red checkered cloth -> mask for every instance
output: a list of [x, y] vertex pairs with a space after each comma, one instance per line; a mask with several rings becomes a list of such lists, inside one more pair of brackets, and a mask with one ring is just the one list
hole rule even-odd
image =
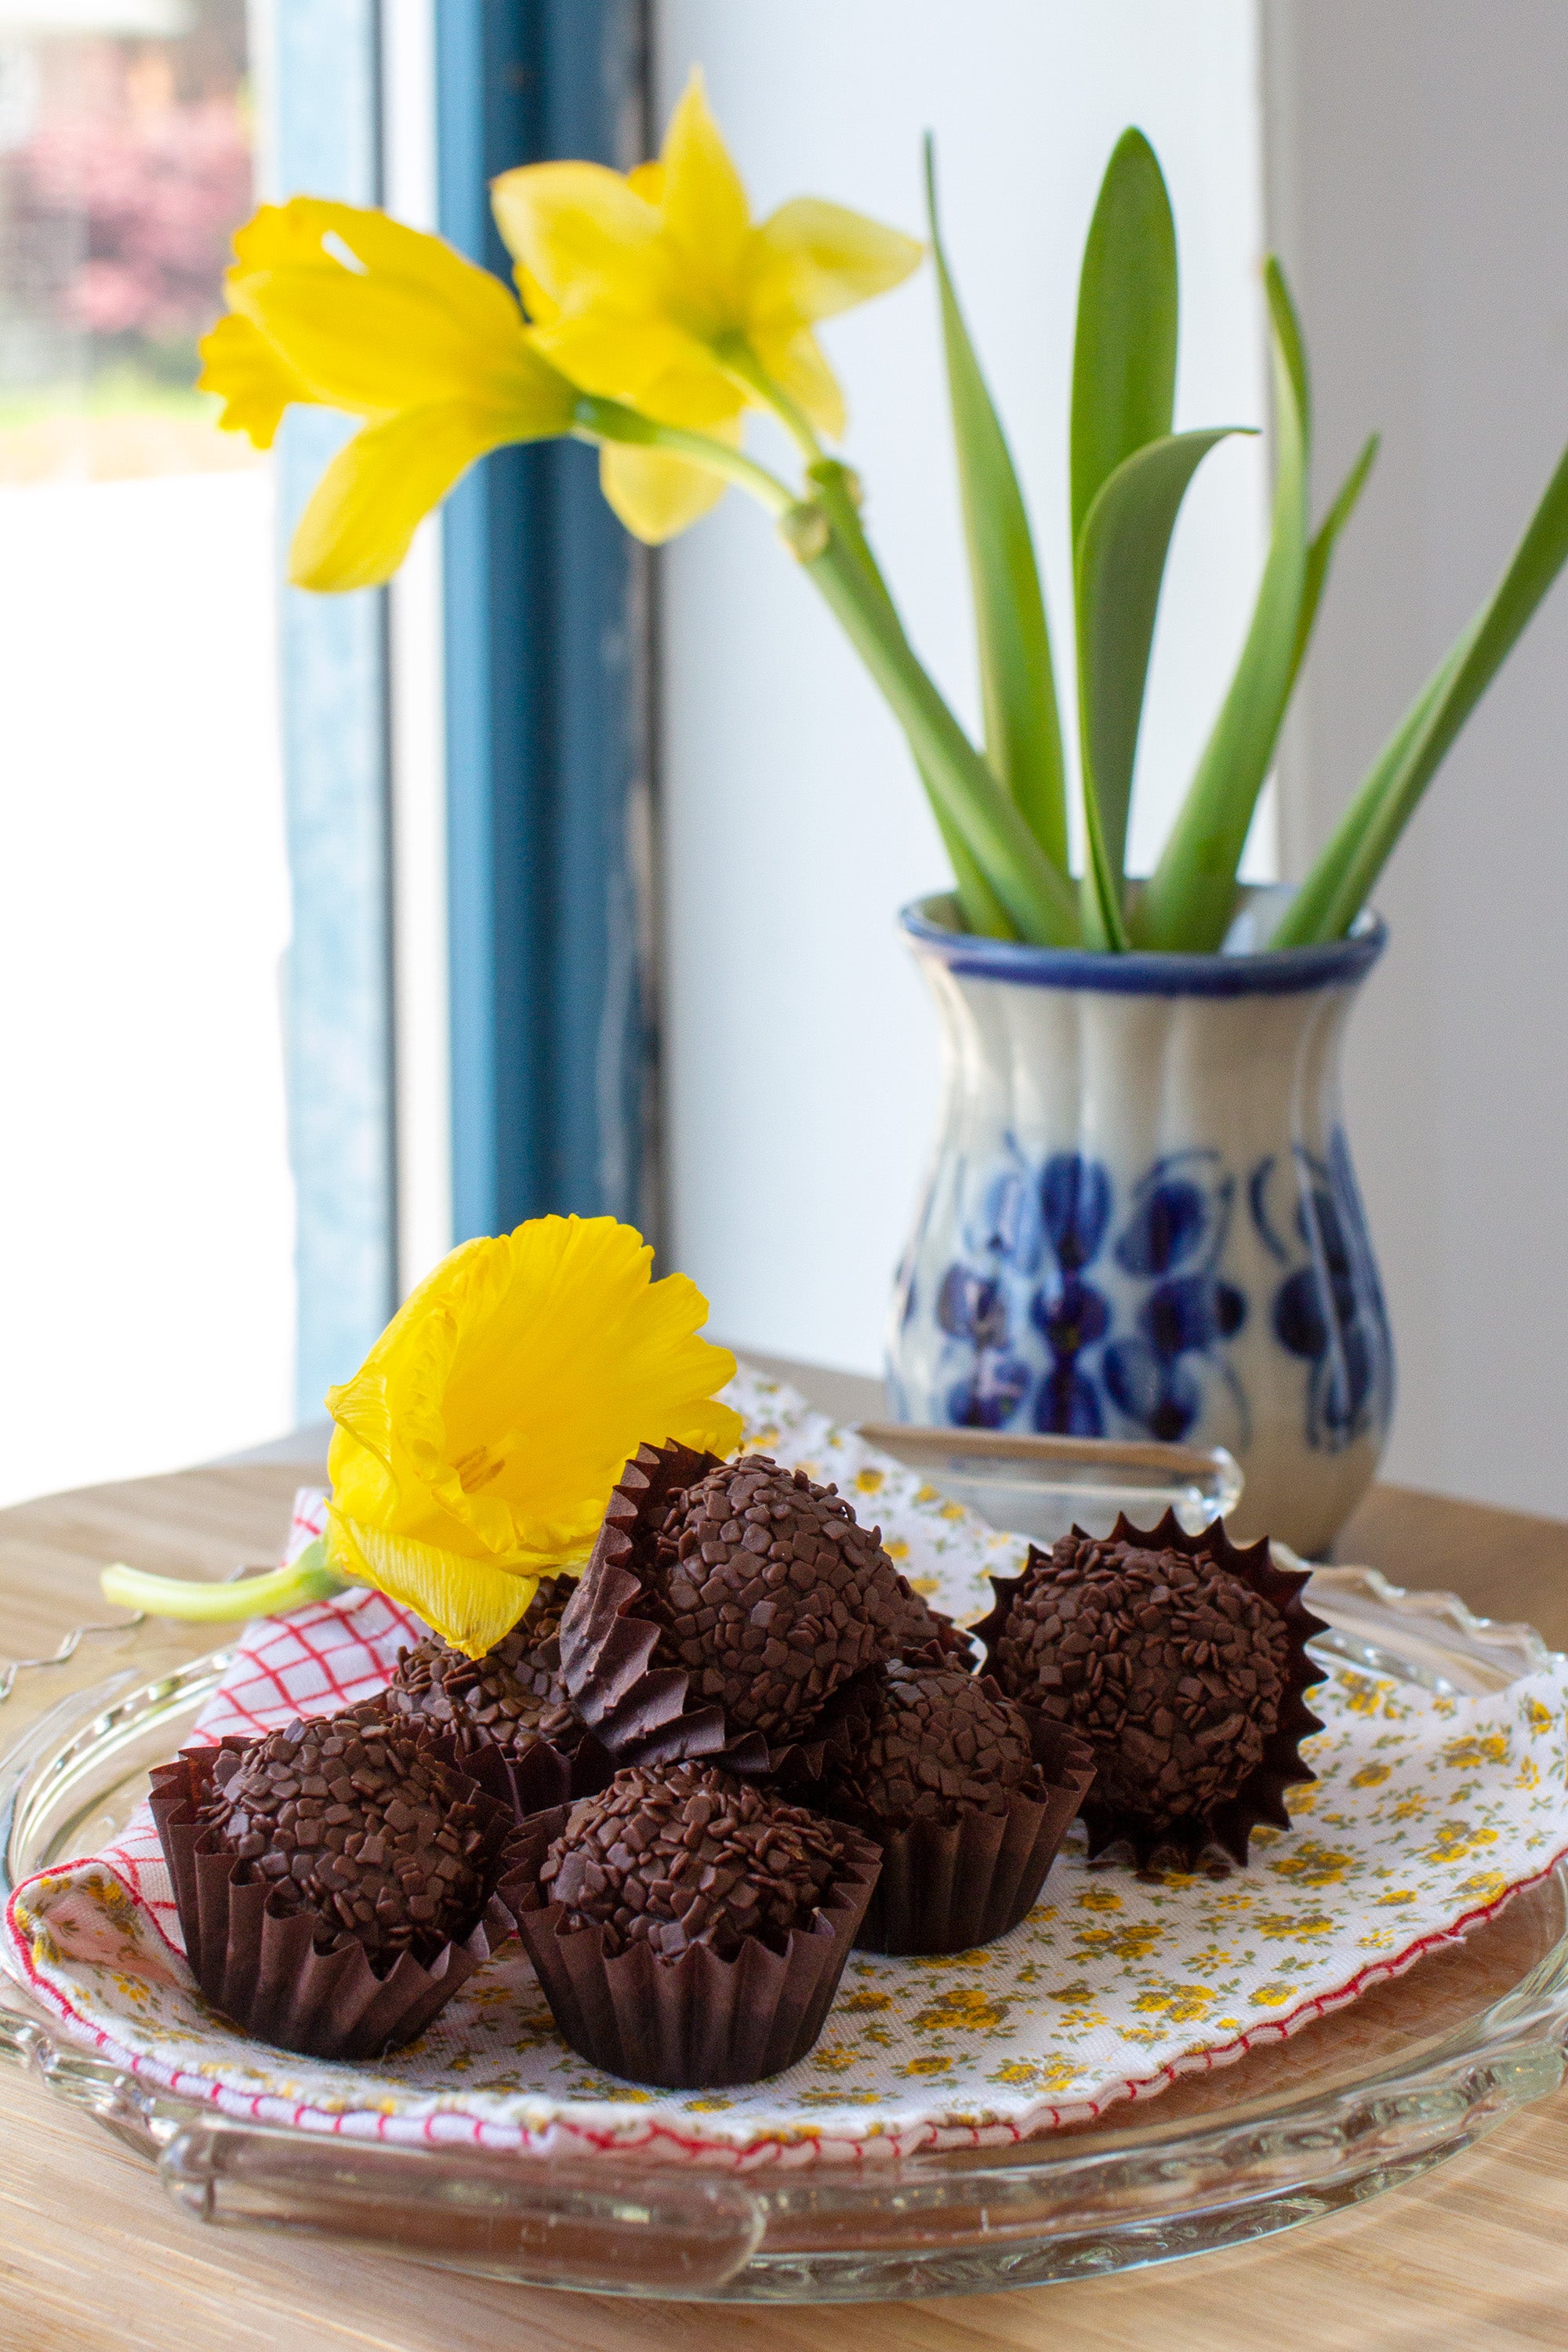
[[[302, 1717], [332, 1713], [374, 1696], [390, 1679], [400, 1647], [418, 1641], [427, 1630], [415, 1615], [374, 1591], [356, 1590], [276, 1618], [254, 1619], [246, 1625], [218, 1689], [199, 1717], [187, 1744], [216, 1744], [227, 1734], [255, 1737]], [[139, 1806], [121, 1840], [100, 1850], [100, 1857], [150, 1911], [162, 1933], [177, 1948], [184, 1949], [169, 1874], [149, 1808]], [[323, 1532], [326, 1496], [320, 1488], [299, 1490], [282, 1562], [289, 1564]]]

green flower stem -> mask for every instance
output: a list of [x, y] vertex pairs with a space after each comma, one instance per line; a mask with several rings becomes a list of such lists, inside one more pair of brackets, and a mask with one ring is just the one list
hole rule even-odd
[[744, 337], [730, 336], [720, 345], [719, 355], [731, 373], [766, 404], [792, 438], [809, 471], [826, 460], [826, 451], [805, 411], [763, 367]]
[[[1074, 891], [1038, 844], [1017, 807], [1001, 788], [911, 650], [886, 599], [870, 582], [858, 554], [829, 524], [820, 508], [797, 509], [785, 530], [804, 566], [853, 644], [901, 726], [941, 820], [962, 838], [1020, 938], [1034, 945], [1073, 945], [1079, 936]], [[824, 526], [819, 534], [809, 529], [812, 517]]]
[[104, 1599], [111, 1604], [151, 1614], [198, 1622], [226, 1622], [279, 1613], [347, 1590], [348, 1580], [326, 1565], [325, 1547], [318, 1538], [291, 1564], [262, 1575], [218, 1584], [157, 1576], [116, 1562], [104, 1570], [100, 1579]]
[[790, 487], [737, 449], [712, 437], [654, 420], [615, 402], [584, 394], [576, 402], [571, 436], [595, 444], [607, 441], [657, 449], [684, 458], [719, 475], [755, 498], [777, 522], [797, 502]]
[[[794, 441], [832, 528], [858, 566], [869, 592], [882, 606], [885, 620], [902, 637], [902, 626], [895, 603], [860, 521], [857, 478], [850, 468], [826, 453], [806, 413], [763, 367], [744, 337], [731, 336], [719, 352], [731, 374], [763, 401]], [[915, 753], [917, 768], [954, 873], [960, 900], [969, 929], [985, 935], [1014, 939], [1019, 934], [948, 812], [940, 789]]]
[[[725, 443], [648, 418], [616, 403], [584, 394], [576, 404], [574, 437], [660, 449], [716, 472], [759, 500], [842, 624], [901, 725], [944, 834], [964, 845], [972, 872], [980, 877], [1015, 934], [1037, 945], [1073, 945], [1079, 937], [1075, 895], [988, 769], [911, 650], [856, 516], [848, 531], [835, 530], [824, 504], [798, 501], [780, 479]], [[837, 468], [828, 494], [841, 513], [853, 508], [844, 468]]]
[[[917, 757], [916, 764], [955, 877], [960, 903], [969, 929], [981, 935], [1016, 940], [1018, 931], [947, 812], [938, 789]], [[865, 533], [850, 470], [836, 459], [824, 457], [807, 468], [833, 529], [857, 560], [872, 591], [878, 595], [892, 625], [901, 630], [896, 605]]]

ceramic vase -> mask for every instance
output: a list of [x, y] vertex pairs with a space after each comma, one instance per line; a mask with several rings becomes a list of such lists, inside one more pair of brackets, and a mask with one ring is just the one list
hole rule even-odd
[[907, 907], [900, 919], [942, 1016], [945, 1074], [941, 1125], [929, 1180], [897, 1286], [889, 1346], [889, 1402], [898, 1418], [930, 1423], [1227, 1445], [1246, 1473], [1235, 1533], [1281, 1537], [1307, 1557], [1322, 1557], [1373, 1478], [1391, 1419], [1394, 1364], [1383, 1295], [1341, 1119], [1340, 1059], [1349, 1010], [1386, 936], [1372, 917], [1347, 940], [1297, 951], [1247, 951], [1247, 913], [1217, 956], [1112, 955], [1029, 948], [963, 933], [952, 900], [938, 897]]

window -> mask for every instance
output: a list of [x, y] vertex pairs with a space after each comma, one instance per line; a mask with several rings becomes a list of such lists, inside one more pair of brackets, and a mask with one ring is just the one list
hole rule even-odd
[[187, 1461], [268, 1434], [291, 1418], [292, 1227], [278, 992], [289, 918], [276, 678], [273, 469], [241, 440], [216, 432], [210, 404], [192, 390], [196, 338], [216, 313], [229, 235], [252, 206], [254, 111], [245, 0], [63, 0], [53, 10], [0, 8], [0, 1096], [6, 1119], [0, 1161], [0, 1499]]

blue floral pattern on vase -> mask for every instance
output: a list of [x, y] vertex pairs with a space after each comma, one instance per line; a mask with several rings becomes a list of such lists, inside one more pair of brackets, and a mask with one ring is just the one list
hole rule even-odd
[[[1242, 1182], [1213, 1148], [1165, 1153], [1124, 1188], [1102, 1160], [1081, 1151], [1057, 1152], [1034, 1164], [1010, 1138], [1005, 1160], [960, 1187], [975, 1204], [958, 1223], [958, 1252], [940, 1276], [934, 1318], [943, 1336], [942, 1400], [951, 1424], [998, 1430], [1015, 1426], [1072, 1435], [1137, 1434], [1172, 1443], [1197, 1435], [1246, 1451], [1253, 1422], [1246, 1388], [1231, 1359], [1232, 1343], [1257, 1322], [1305, 1371], [1305, 1436], [1312, 1448], [1336, 1452], [1387, 1424], [1392, 1404], [1392, 1350], [1383, 1298], [1343, 1139], [1336, 1133], [1324, 1160], [1297, 1146], [1291, 1201], [1278, 1154], [1260, 1160]], [[1279, 1278], [1251, 1298], [1234, 1262], [1233, 1226], [1238, 1195]], [[913, 1310], [913, 1279], [903, 1301], [906, 1322]]]
[[1152, 1285], [1138, 1309], [1134, 1334], [1113, 1341], [1105, 1351], [1104, 1374], [1108, 1391], [1121, 1414], [1157, 1439], [1176, 1443], [1189, 1436], [1204, 1410], [1204, 1392], [1198, 1364], [1206, 1363], [1227, 1387], [1236, 1409], [1239, 1442], [1245, 1445], [1249, 1419], [1244, 1392], [1220, 1350], [1241, 1330], [1248, 1306], [1242, 1290], [1215, 1273], [1228, 1234], [1236, 1185], [1214, 1150], [1193, 1150], [1161, 1158], [1136, 1189], [1130, 1215], [1115, 1246], [1115, 1258], [1127, 1274]]
[[1369, 1432], [1385, 1429], [1393, 1410], [1393, 1350], [1384, 1302], [1344, 1138], [1334, 1133], [1327, 1162], [1296, 1145], [1297, 1196], [1288, 1240], [1280, 1234], [1271, 1217], [1269, 1198], [1276, 1164], [1273, 1156], [1259, 1163], [1249, 1181], [1248, 1198], [1254, 1222], [1271, 1255], [1292, 1269], [1274, 1292], [1271, 1326], [1279, 1346], [1309, 1365], [1307, 1437], [1315, 1449], [1338, 1453]]

